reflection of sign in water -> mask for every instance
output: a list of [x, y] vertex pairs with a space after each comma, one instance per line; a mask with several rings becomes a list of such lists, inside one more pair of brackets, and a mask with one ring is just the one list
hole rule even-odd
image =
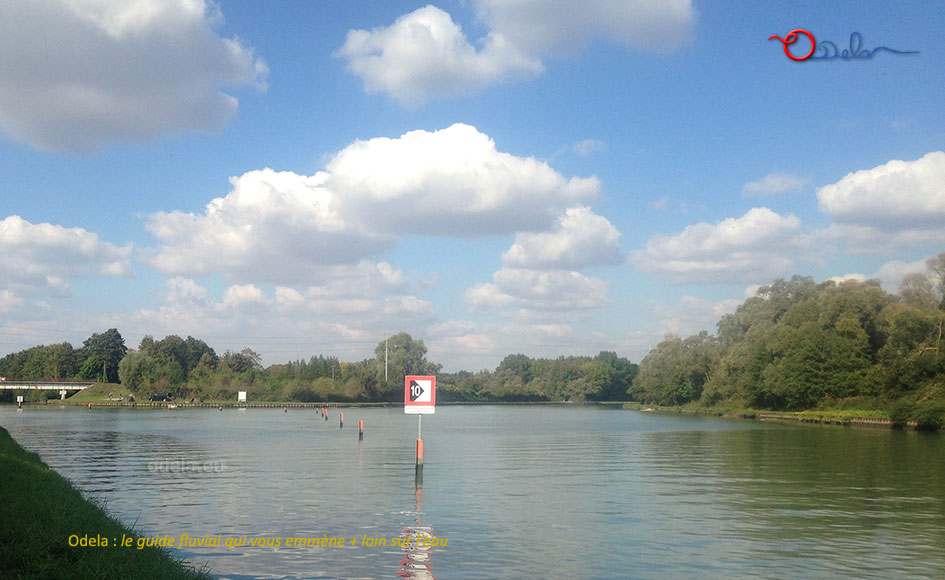
[[422, 488], [417, 487], [415, 491], [415, 525], [406, 526], [401, 533], [401, 538], [406, 539], [402, 544], [403, 557], [400, 562], [400, 569], [397, 573], [398, 577], [404, 578], [428, 580], [435, 580], [431, 561], [432, 557], [433, 546], [440, 544], [433, 535], [433, 526], [423, 526], [420, 517], [422, 506]]
[[405, 413], [410, 414], [433, 414], [435, 411], [435, 402], [436, 380], [436, 376], [406, 376], [405, 381]]

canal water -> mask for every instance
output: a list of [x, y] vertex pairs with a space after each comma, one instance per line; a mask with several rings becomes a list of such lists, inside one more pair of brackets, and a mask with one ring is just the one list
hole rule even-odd
[[[383, 578], [945, 578], [945, 437], [939, 434], [768, 423], [566, 406], [444, 406], [422, 420], [425, 460], [422, 489], [415, 486], [414, 461], [417, 418], [398, 409], [332, 408], [327, 422], [313, 409], [152, 410], [0, 407], [0, 425], [110, 513], [145, 536], [219, 540], [221, 545], [174, 548], [173, 553], [223, 579]], [[358, 419], [365, 421], [364, 440], [358, 441]], [[339, 411], [345, 412], [344, 428], [339, 428]]]

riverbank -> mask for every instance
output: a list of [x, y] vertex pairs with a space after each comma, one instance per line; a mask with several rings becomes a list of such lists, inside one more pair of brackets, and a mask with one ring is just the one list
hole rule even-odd
[[[916, 419], [897, 423], [885, 412], [877, 410], [809, 410], [796, 412], [749, 409], [721, 409], [709, 407], [693, 406], [668, 407], [637, 404], [639, 403], [624, 403], [623, 409], [645, 412], [655, 412], [671, 414], [684, 414], [714, 416], [728, 418], [767, 421], [778, 421], [813, 424], [867, 427], [892, 429], [902, 428], [923, 429]], [[935, 431], [939, 428], [924, 428], [923, 430]]]
[[137, 548], [138, 535], [106, 514], [100, 507], [87, 500], [66, 480], [42, 462], [38, 455], [26, 451], [0, 426], [0, 501], [4, 516], [4, 525], [0, 527], [0, 568], [5, 578], [22, 579], [123, 578], [150, 579], [210, 579], [208, 574], [197, 572], [159, 548], [149, 547]]
[[[538, 401], [441, 401], [440, 406], [463, 405], [559, 405], [618, 407], [628, 410], [713, 416], [729, 418], [818, 424], [888, 428], [910, 428], [931, 431], [941, 431], [945, 422], [942, 416], [926, 416], [918, 421], [914, 410], [894, 418], [886, 411], [866, 407], [862, 408], [820, 409], [794, 412], [725, 407], [709, 407], [693, 404], [670, 407], [620, 401], [586, 402]], [[129, 392], [119, 385], [98, 383], [64, 400], [52, 399], [41, 401], [27, 401], [26, 405], [54, 405], [77, 406], [92, 408], [126, 408], [153, 409], [224, 408], [266, 408], [305, 409], [377, 407], [401, 407], [401, 402], [331, 401], [302, 402], [294, 401], [254, 401], [242, 403], [231, 400], [209, 400], [201, 401], [177, 400], [170, 402], [128, 401]]]

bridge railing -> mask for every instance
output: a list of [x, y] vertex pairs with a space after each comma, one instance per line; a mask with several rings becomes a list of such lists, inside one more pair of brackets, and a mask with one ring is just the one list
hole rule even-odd
[[0, 381], [0, 389], [15, 390], [82, 390], [92, 385], [96, 381], [53, 380], [37, 380], [33, 381], [25, 380], [9, 380], [5, 379]]

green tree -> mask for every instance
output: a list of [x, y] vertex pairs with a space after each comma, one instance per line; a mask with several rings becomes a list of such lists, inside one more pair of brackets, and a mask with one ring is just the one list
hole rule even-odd
[[237, 354], [227, 350], [224, 354], [220, 362], [229, 369], [237, 373], [245, 373], [254, 370], [261, 370], [261, 356], [250, 348], [245, 348]]
[[711, 375], [713, 363], [718, 359], [718, 350], [714, 338], [704, 331], [697, 335], [689, 337], [685, 340], [675, 336], [670, 336], [659, 344], [641, 361], [638, 374], [633, 385], [632, 394], [646, 402], [651, 402], [663, 405], [678, 405], [697, 400], [701, 397], [705, 385]]
[[943, 325], [945, 325], [945, 311], [921, 309], [907, 304], [893, 304], [884, 309], [884, 316], [889, 322], [889, 333], [887, 341], [878, 354], [883, 380], [883, 394], [890, 399], [894, 399], [937, 380], [941, 383], [945, 369], [945, 338], [943, 338]]
[[532, 362], [530, 358], [523, 354], [509, 354], [502, 360], [496, 370], [496, 372], [508, 371], [513, 373], [520, 377], [522, 383], [527, 383], [532, 380], [533, 376], [532, 369]]
[[638, 365], [625, 358], [617, 356], [616, 352], [610, 351], [602, 351], [593, 359], [609, 366], [611, 370], [608, 382], [603, 386], [599, 395], [600, 399], [608, 401], [627, 400], [630, 387], [638, 372]]
[[[121, 335], [117, 329], [113, 328], [101, 333], [94, 333], [83, 342], [83, 348], [87, 355], [81, 371], [85, 378], [99, 378], [105, 382], [119, 383], [118, 369], [120, 361], [124, 357], [128, 350]], [[92, 357], [99, 366], [97, 376], [93, 371], [91, 361]]]
[[905, 275], [899, 285], [899, 294], [903, 299], [905, 303], [920, 309], [935, 309], [939, 304], [939, 300], [936, 294], [932, 279], [926, 274], [917, 272]]
[[152, 355], [142, 351], [136, 351], [127, 353], [119, 364], [119, 377], [122, 384], [131, 390], [136, 393], [144, 392], [150, 388], [156, 377], [156, 369], [157, 361]]
[[613, 367], [603, 361], [597, 360], [591, 360], [580, 365], [581, 378], [583, 381], [583, 387], [580, 392], [584, 399], [597, 400], [601, 400], [603, 392], [611, 385], [614, 372]]
[[385, 360], [387, 372], [387, 380], [385, 384], [385, 391], [396, 391], [403, 386], [404, 377], [410, 375], [433, 375], [441, 369], [441, 365], [429, 361], [425, 358], [427, 351], [422, 339], [414, 340], [408, 333], [403, 332], [390, 336], [388, 340], [379, 342], [375, 350], [375, 358], [377, 365], [378, 382], [385, 382]]

